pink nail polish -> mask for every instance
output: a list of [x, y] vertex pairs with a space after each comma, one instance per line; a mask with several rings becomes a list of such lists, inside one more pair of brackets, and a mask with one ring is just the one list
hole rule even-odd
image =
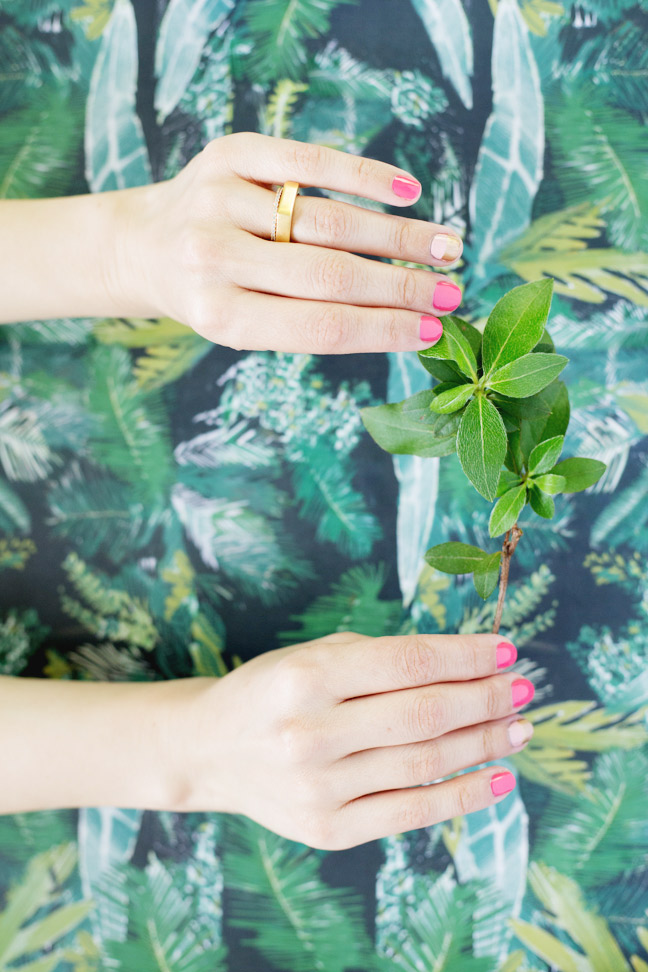
[[441, 337], [443, 333], [443, 325], [439, 319], [430, 315], [422, 315], [420, 319], [420, 340], [427, 342], [436, 343]]
[[515, 646], [508, 642], [502, 642], [497, 645], [496, 653], [497, 665], [498, 668], [503, 668], [511, 665], [517, 660], [517, 650]]
[[395, 177], [392, 183], [392, 189], [396, 195], [404, 198], [411, 199], [417, 198], [421, 190], [421, 185], [418, 181], [401, 177]]
[[496, 797], [510, 792], [515, 788], [516, 782], [514, 775], [507, 771], [498, 773], [493, 776], [490, 783], [492, 792]]
[[531, 701], [535, 693], [535, 689], [532, 683], [526, 679], [518, 679], [512, 683], [512, 697], [514, 707], [519, 707]]
[[436, 310], [450, 312], [456, 309], [461, 302], [462, 293], [459, 287], [448, 281], [439, 281], [436, 285], [433, 296], [433, 305]]

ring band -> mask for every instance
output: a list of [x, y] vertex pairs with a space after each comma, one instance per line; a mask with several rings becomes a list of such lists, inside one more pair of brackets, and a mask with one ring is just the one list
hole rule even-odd
[[271, 239], [278, 242], [290, 242], [293, 211], [300, 183], [289, 181], [279, 187], [276, 194], [272, 234]]

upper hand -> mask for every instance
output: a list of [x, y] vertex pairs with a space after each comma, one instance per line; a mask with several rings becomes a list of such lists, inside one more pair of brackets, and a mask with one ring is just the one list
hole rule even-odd
[[[299, 195], [295, 202], [290, 243], [271, 242], [275, 194], [273, 186], [291, 180], [376, 200], [387, 205], [406, 206], [419, 197], [416, 181], [394, 165], [316, 145], [244, 131], [213, 140], [174, 179], [129, 191], [125, 206], [129, 240], [118, 259], [120, 270], [115, 276], [128, 294], [130, 303], [144, 309], [143, 317], [171, 316], [214, 342], [238, 349], [264, 349], [294, 352], [335, 353], [419, 350], [436, 342], [442, 334], [439, 316], [453, 311], [461, 300], [461, 290], [439, 273], [397, 266], [359, 256], [357, 252], [440, 267], [453, 263], [461, 251], [461, 242], [452, 229], [425, 221], [376, 212], [336, 200]], [[399, 177], [410, 181], [399, 186], [410, 198], [397, 194], [392, 185]]]

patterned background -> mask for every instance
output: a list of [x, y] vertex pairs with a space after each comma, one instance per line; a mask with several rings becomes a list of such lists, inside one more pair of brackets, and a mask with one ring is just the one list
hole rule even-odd
[[[575, 5], [539, 0], [155, 0], [1, 0], [0, 10], [0, 197], [38, 197], [122, 188], [171, 177], [211, 139], [241, 129], [317, 143], [395, 163], [423, 182], [422, 198], [406, 215], [454, 225], [465, 239], [464, 259], [449, 275], [464, 288], [463, 316], [479, 324], [507, 288], [546, 275], [557, 279], [549, 332], [571, 362], [565, 373], [573, 411], [564, 454], [604, 458], [609, 470], [593, 491], [557, 499], [557, 519], [524, 523], [503, 628], [522, 651], [516, 669], [535, 680], [534, 740], [511, 764], [519, 786], [505, 802], [465, 818], [336, 853], [309, 850], [239, 817], [108, 808], [0, 816], [0, 969], [153, 972], [436, 970], [440, 972], [648, 972], [648, 739], [647, 735], [648, 495], [648, 185], [645, 169], [648, 104], [648, 2], [594, 0]], [[390, 457], [371, 441], [358, 418], [361, 406], [402, 399], [430, 381], [414, 354], [315, 356], [237, 352], [210, 344], [173, 320], [37, 320], [0, 328], [0, 673], [74, 679], [147, 680], [222, 673], [262, 651], [341, 630], [381, 633], [489, 631], [494, 604], [480, 602], [471, 585], [421, 566], [426, 548], [452, 538], [483, 544], [490, 506], [467, 484], [455, 458]], [[375, 202], [315, 188], [307, 191], [389, 211]]]

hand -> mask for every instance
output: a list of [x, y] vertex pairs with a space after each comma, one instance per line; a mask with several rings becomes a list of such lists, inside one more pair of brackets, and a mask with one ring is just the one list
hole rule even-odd
[[511, 672], [498, 674], [497, 657], [503, 667], [515, 661], [515, 650], [496, 635], [369, 637], [347, 632], [259, 655], [219, 680], [193, 679], [184, 682], [203, 683], [199, 693], [194, 692], [172, 732], [180, 746], [184, 782], [174, 792], [186, 794], [181, 805], [170, 808], [183, 811], [223, 811], [243, 814], [282, 836], [321, 849], [340, 850], [389, 835], [424, 827], [495, 804], [514, 786], [514, 776], [496, 765], [429, 786], [420, 786], [467, 768], [519, 752], [532, 735], [532, 724], [514, 716], [517, 707], [533, 698], [533, 684]]
[[292, 352], [337, 353], [419, 350], [437, 342], [443, 331], [437, 315], [454, 311], [461, 299], [460, 289], [439, 274], [420, 269], [398, 267], [356, 255], [353, 251], [444, 267], [460, 256], [462, 242], [450, 228], [425, 221], [374, 212], [348, 203], [299, 195], [295, 203], [290, 244], [271, 242], [276, 186], [288, 180], [370, 198], [389, 205], [407, 205], [421, 194], [418, 183], [393, 165], [316, 145], [240, 131], [211, 141], [173, 180], [120, 193], [129, 246], [117, 238], [115, 285], [125, 296], [113, 294], [113, 303], [132, 306], [143, 317], [171, 316], [211, 341], [238, 349], [267, 349]]

